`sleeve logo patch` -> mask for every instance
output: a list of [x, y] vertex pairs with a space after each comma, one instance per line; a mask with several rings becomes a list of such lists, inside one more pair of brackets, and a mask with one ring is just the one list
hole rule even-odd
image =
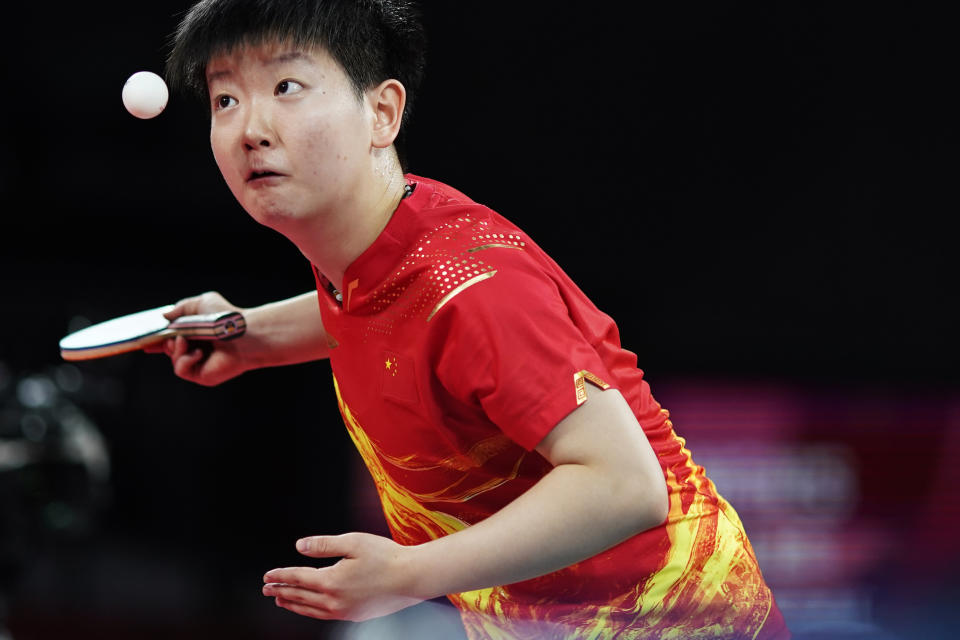
[[585, 386], [585, 381], [589, 381], [599, 388], [604, 390], [608, 389], [610, 385], [594, 374], [586, 370], [582, 370], [574, 374], [574, 382], [577, 405], [582, 405], [587, 399], [587, 394]]

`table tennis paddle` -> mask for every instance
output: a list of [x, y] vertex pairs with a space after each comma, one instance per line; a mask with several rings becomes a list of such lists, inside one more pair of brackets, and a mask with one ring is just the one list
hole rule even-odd
[[233, 311], [226, 311], [208, 314], [182, 316], [172, 321], [166, 319], [163, 315], [173, 309], [175, 305], [168, 305], [119, 317], [93, 325], [69, 334], [60, 341], [61, 356], [69, 362], [107, 357], [141, 349], [166, 339], [181, 335], [191, 340], [229, 340], [240, 336], [245, 332], [246, 326], [243, 314]]

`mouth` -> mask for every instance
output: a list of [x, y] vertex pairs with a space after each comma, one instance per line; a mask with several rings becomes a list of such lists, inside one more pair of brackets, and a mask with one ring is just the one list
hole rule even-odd
[[284, 176], [284, 174], [267, 169], [262, 170], [253, 170], [248, 173], [246, 179], [247, 184], [260, 180], [271, 178]]

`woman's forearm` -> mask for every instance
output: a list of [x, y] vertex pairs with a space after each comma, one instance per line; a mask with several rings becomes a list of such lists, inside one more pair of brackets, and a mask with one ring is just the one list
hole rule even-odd
[[255, 368], [295, 364], [329, 357], [328, 337], [323, 327], [317, 299], [317, 291], [312, 291], [295, 297], [250, 308], [244, 310], [247, 327], [247, 332], [243, 339], [251, 341], [245, 347], [247, 359]]

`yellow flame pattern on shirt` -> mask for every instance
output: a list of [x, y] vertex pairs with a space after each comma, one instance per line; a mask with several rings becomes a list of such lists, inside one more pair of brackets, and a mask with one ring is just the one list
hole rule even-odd
[[[460, 609], [468, 636], [473, 640], [624, 640], [755, 639], [770, 611], [773, 600], [771, 592], [763, 580], [752, 549], [736, 512], [717, 492], [713, 484], [693, 462], [682, 438], [673, 434], [685, 458], [685, 481], [679, 482], [676, 471], [666, 470], [670, 506], [665, 528], [670, 543], [656, 572], [603, 604], [575, 604], [514, 598], [509, 585], [450, 595], [450, 600]], [[466, 528], [469, 524], [447, 513], [424, 507], [423, 501], [438, 502], [438, 495], [419, 495], [400, 485], [384, 468], [382, 454], [365, 432], [342, 398], [336, 379], [334, 381], [338, 402], [347, 429], [373, 477], [388, 524], [396, 540], [402, 544], [444, 536]], [[481, 492], [503, 483], [504, 479], [481, 488]], [[412, 461], [396, 460], [409, 469]], [[457, 497], [464, 501], [479, 491]], [[696, 489], [690, 501], [690, 483]]]
[[340, 392], [339, 385], [334, 378], [334, 383], [339, 407], [350, 436], [371, 473], [382, 504], [387, 523], [396, 540], [402, 544], [406, 541], [421, 540], [425, 537], [433, 539], [467, 528], [468, 524], [448, 514], [425, 508], [412, 493], [405, 489], [386, 472], [377, 454], [375, 445], [366, 434], [344, 401]]

